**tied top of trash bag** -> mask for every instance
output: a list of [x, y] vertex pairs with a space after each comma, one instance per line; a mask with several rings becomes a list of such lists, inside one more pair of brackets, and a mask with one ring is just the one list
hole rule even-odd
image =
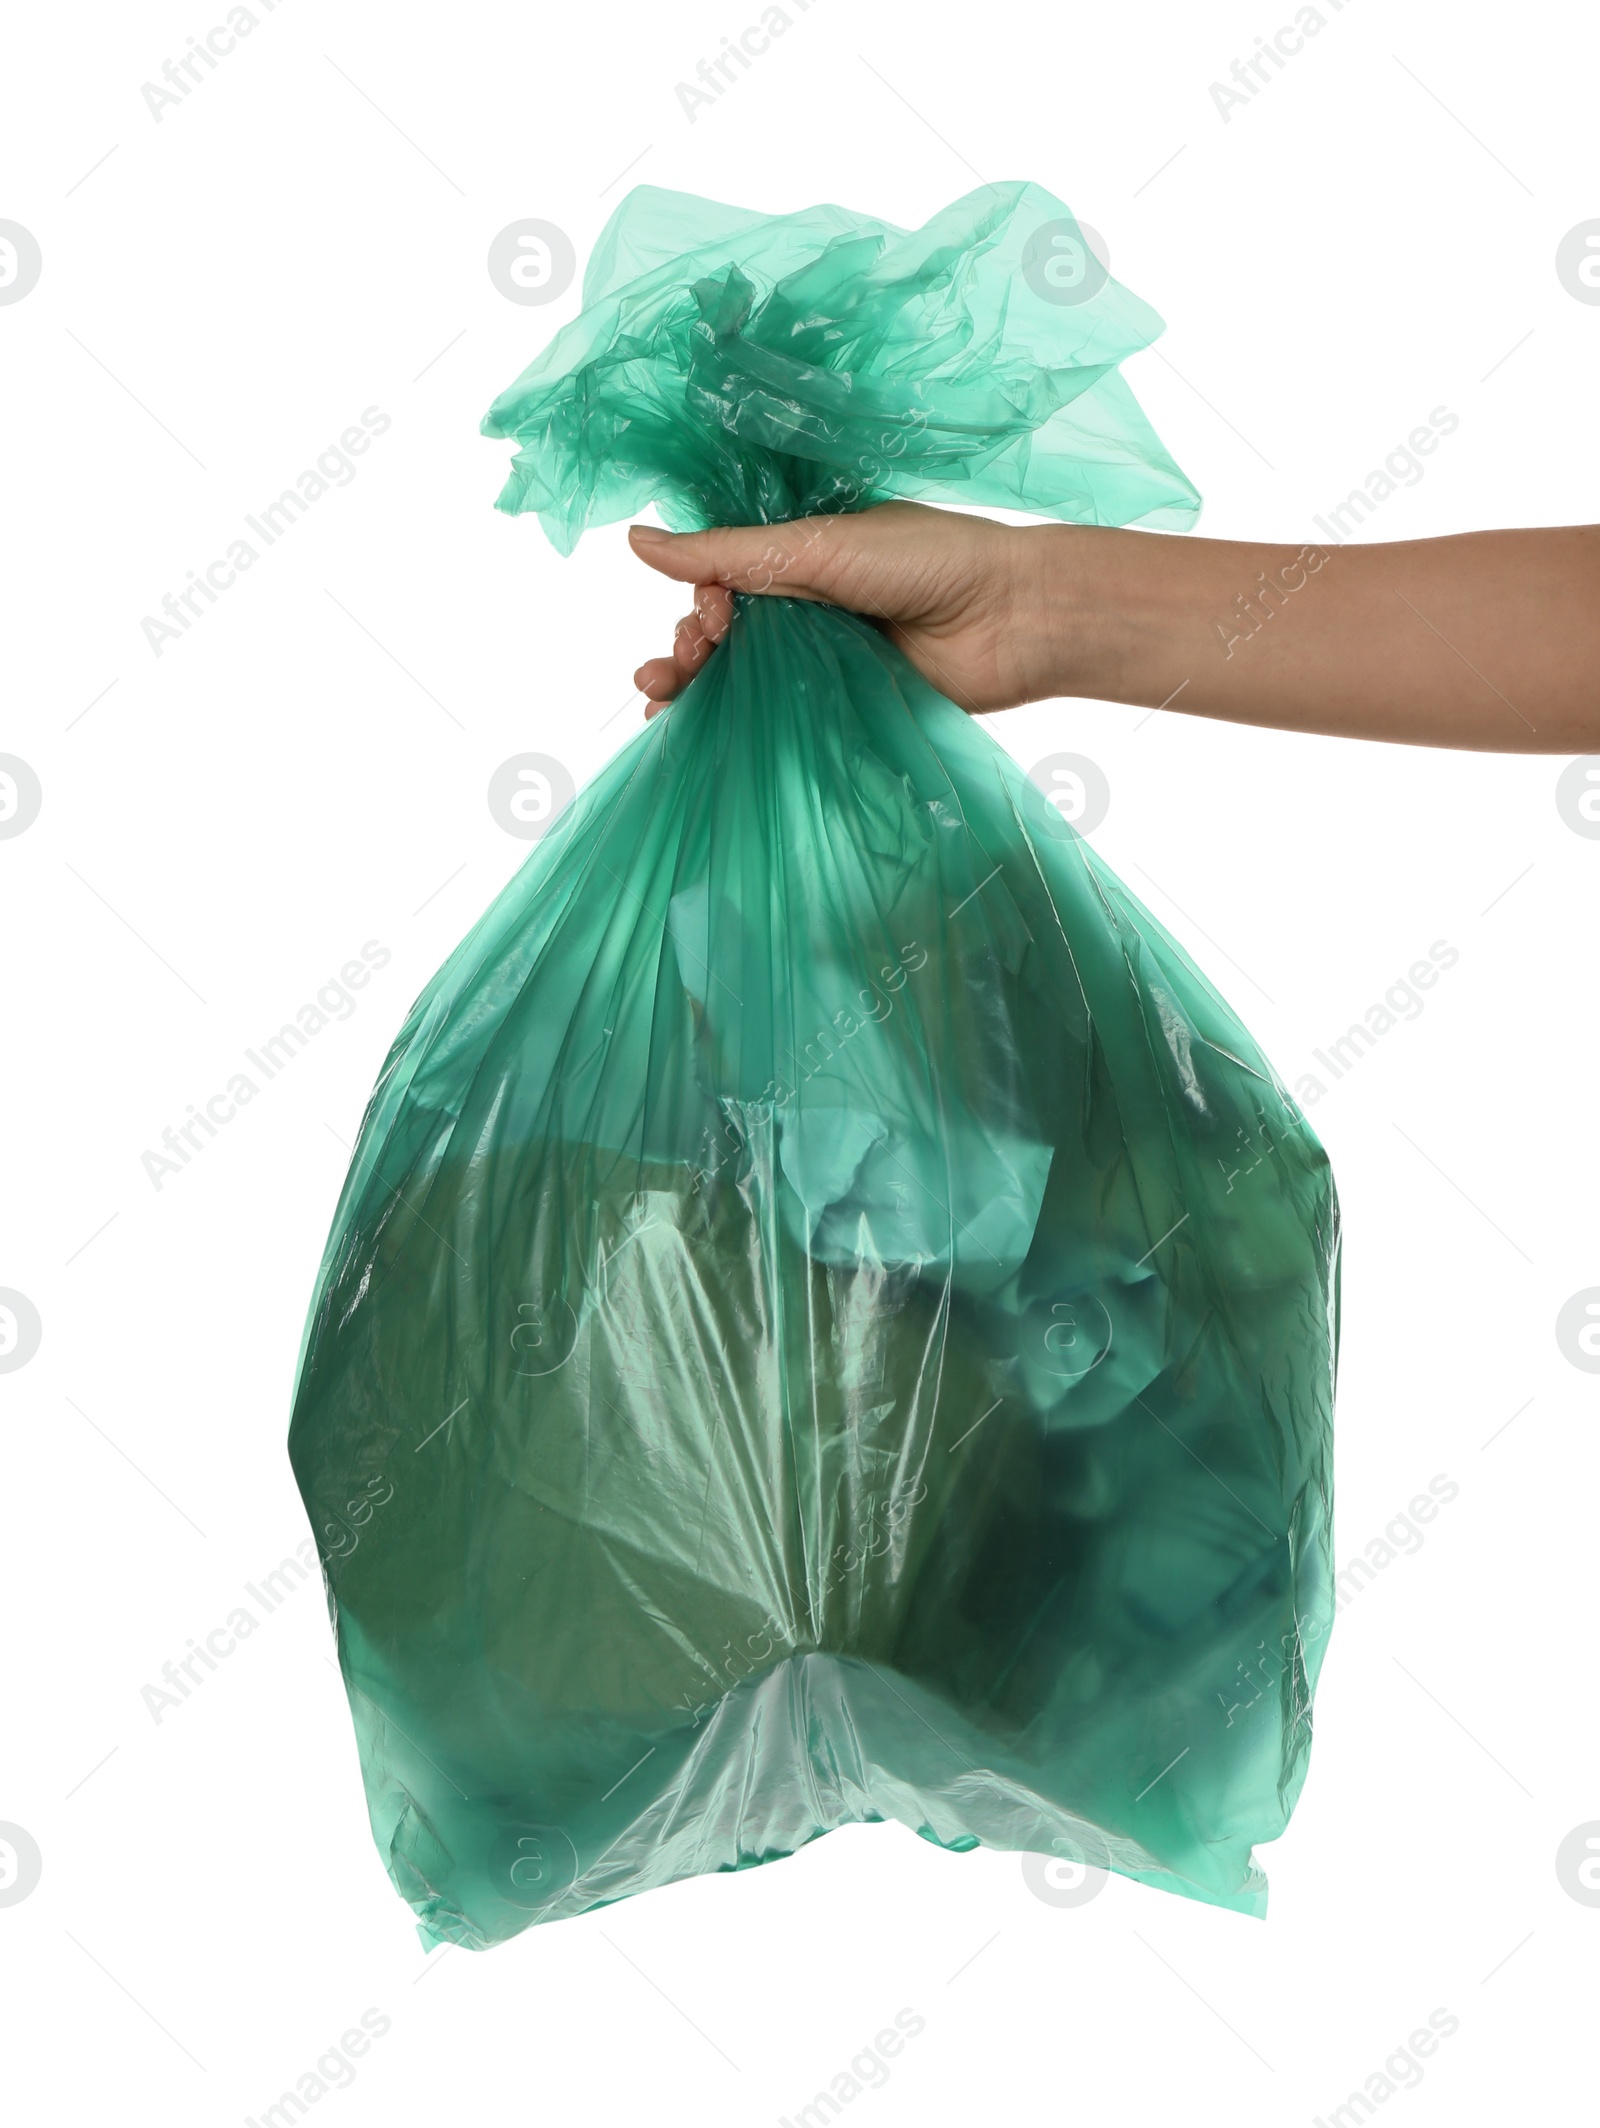
[[650, 501], [674, 531], [829, 514], [901, 497], [1014, 508], [1072, 521], [1184, 529], [1197, 518], [1200, 497], [1163, 447], [1116, 368], [1164, 330], [1160, 316], [1110, 276], [1068, 208], [1036, 184], [989, 184], [952, 203], [914, 233], [828, 204], [775, 218], [651, 186], [634, 188], [601, 234], [585, 274], [582, 311], [490, 408], [482, 432], [519, 446], [497, 506], [509, 513], [535, 512], [557, 550], [570, 554], [585, 528], [634, 515]]

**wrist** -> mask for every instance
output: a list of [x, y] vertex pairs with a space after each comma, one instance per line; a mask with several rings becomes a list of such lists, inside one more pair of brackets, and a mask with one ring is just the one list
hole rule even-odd
[[1088, 697], [1105, 700], [1127, 700], [1137, 643], [1152, 630], [1153, 617], [1142, 611], [1139, 567], [1149, 535], [1095, 526], [1045, 525], [1019, 530], [1016, 654], [1027, 701], [1055, 697]]

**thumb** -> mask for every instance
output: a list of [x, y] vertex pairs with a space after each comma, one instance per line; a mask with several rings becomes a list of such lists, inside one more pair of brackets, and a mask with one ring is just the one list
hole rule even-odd
[[629, 543], [640, 560], [672, 579], [697, 584], [721, 584], [735, 591], [813, 599], [822, 598], [819, 579], [827, 528], [838, 521], [824, 517], [773, 525], [727, 527], [677, 534], [642, 525], [630, 526]]

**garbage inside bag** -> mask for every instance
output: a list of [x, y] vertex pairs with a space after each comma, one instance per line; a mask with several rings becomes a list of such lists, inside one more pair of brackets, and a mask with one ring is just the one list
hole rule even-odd
[[[290, 1451], [323, 1558], [377, 1845], [427, 1938], [478, 1946], [653, 1886], [778, 1858], [844, 1822], [893, 1819], [942, 1845], [1060, 1853], [1228, 1908], [1264, 1910], [1253, 1844], [1281, 1833], [1306, 1772], [1313, 1687], [1332, 1613], [1328, 1523], [1339, 1219], [1327, 1159], [1249, 1035], [1197, 968], [1004, 752], [861, 618], [783, 596], [747, 596], [700, 677], [575, 799], [412, 1008], [374, 1092], [325, 1255], [303, 1348]], [[519, 445], [502, 508], [536, 512], [558, 547], [653, 500], [672, 526], [798, 518], [908, 495], [1020, 507], [1079, 521], [1184, 526], [1198, 505], [1116, 371], [1161, 322], [1114, 281], [1067, 305], [1025, 268], [1040, 230], [1076, 229], [1060, 201], [1023, 184], [985, 187], [910, 234], [830, 206], [772, 219], [648, 188], [632, 192], [597, 244], [579, 316], [494, 406], [485, 428]]]

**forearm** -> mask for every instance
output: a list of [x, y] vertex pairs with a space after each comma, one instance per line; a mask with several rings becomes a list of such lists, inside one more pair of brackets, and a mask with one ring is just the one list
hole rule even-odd
[[1500, 531], [1373, 546], [1281, 546], [1053, 525], [1023, 531], [1027, 609], [1038, 616], [1030, 693], [1082, 695], [1250, 723], [1344, 736], [1495, 751], [1600, 752], [1600, 527]]

